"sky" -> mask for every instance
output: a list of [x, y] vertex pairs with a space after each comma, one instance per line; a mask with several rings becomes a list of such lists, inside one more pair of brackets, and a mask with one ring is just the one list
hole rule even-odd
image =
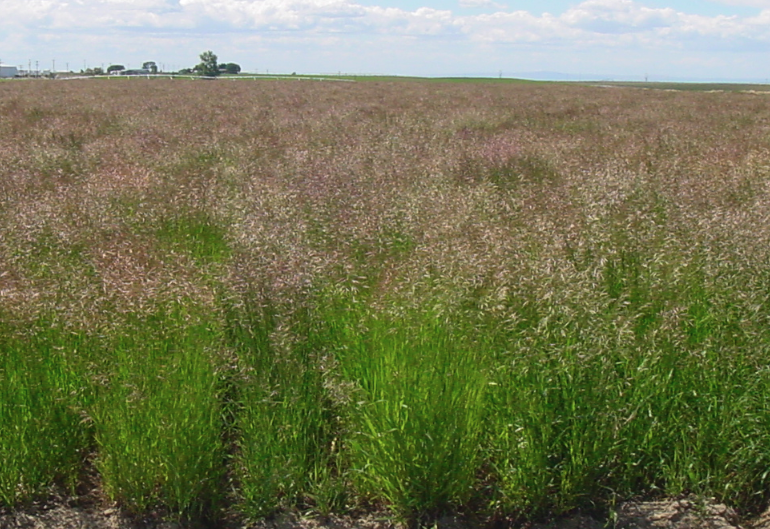
[[575, 78], [637, 79], [750, 80], [764, 82], [770, 78], [770, 0], [552, 0], [0, 0], [0, 60], [4, 64], [43, 69], [71, 70], [120, 64], [136, 69], [145, 61], [154, 61], [166, 71], [195, 66], [202, 51], [212, 50], [222, 62], [235, 62], [248, 72], [315, 74], [331, 73], [436, 76], [516, 76], [523, 73], [559, 72]]

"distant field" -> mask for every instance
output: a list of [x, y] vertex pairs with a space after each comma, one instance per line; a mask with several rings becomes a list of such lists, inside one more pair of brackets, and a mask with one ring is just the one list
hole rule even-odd
[[634, 88], [641, 88], [667, 90], [694, 91], [715, 91], [738, 92], [770, 92], [770, 84], [715, 83], [691, 83], [659, 82], [605, 82], [600, 83], [588, 83], [586, 84]]
[[770, 103], [763, 95], [616, 89], [558, 84], [491, 82], [233, 83], [134, 79], [130, 82], [25, 82], [0, 85], [0, 506], [15, 509], [56, 485], [72, 492], [86, 488], [134, 513], [159, 512], [172, 519], [260, 518], [285, 510], [318, 515], [385, 510], [414, 525], [448, 513], [471, 513], [487, 523], [521, 521], [583, 509], [600, 511], [625, 498], [703, 494], [751, 512], [767, 504], [770, 460]]
[[[666, 90], [711, 92], [715, 91], [738, 92], [770, 92], [770, 84], [726, 83], [649, 82], [613, 81], [547, 81], [500, 77], [423, 77], [388, 75], [344, 74], [309, 74], [299, 73], [284, 74], [252, 73], [244, 72], [237, 75], [224, 74], [217, 78], [218, 81], [269, 81], [284, 81], [288, 80], [307, 81], [377, 82], [437, 83], [506, 84], [522, 84], [539, 85], [554, 84], [582, 86], [635, 88]], [[89, 79], [94, 80], [129, 81], [153, 79], [165, 79], [190, 80], [201, 79], [195, 74], [159, 73], [151, 76], [143, 75], [120, 76], [104, 75], [82, 77], [77, 74], [60, 74], [59, 80], [65, 80], [69, 77], [82, 80]]]

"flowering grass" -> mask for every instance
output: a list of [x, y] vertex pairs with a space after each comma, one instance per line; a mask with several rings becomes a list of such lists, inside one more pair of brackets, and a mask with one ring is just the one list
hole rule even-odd
[[135, 513], [158, 512], [175, 519], [258, 518], [289, 510], [322, 516], [385, 509], [407, 524], [425, 524], [449, 513], [473, 514], [490, 522], [530, 520], [580, 509], [603, 510], [626, 498], [698, 494], [714, 496], [748, 513], [767, 505], [770, 456], [770, 267], [768, 101], [759, 94], [678, 92], [539, 84], [390, 82], [314, 83], [299, 81], [209, 83], [175, 80], [136, 80], [129, 83], [3, 83], [0, 98], [0, 504], [12, 509], [58, 485], [72, 492], [88, 483], [101, 497]]

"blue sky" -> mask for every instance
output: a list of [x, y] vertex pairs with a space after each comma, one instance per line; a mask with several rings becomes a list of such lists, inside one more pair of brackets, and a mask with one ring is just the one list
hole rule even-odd
[[202, 51], [213, 50], [223, 62], [238, 62], [245, 70], [276, 73], [362, 73], [416, 75], [513, 75], [524, 72], [560, 72], [584, 78], [592, 77], [664, 80], [669, 78], [759, 80], [770, 79], [770, 0], [585, 0], [581, 1], [483, 0], [150, 0], [0, 0], [0, 60], [9, 65], [39, 64], [39, 68], [75, 69], [119, 63], [133, 68], [150, 59], [169, 69], [193, 66]]

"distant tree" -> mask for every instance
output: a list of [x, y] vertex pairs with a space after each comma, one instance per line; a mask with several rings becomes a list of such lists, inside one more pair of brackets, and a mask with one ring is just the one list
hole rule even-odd
[[199, 75], [213, 77], [218, 76], [219, 72], [217, 60], [217, 56], [211, 51], [208, 51], [201, 53], [200, 58], [201, 62], [194, 68]]
[[107, 72], [110, 73], [119, 71], [123, 71], [125, 70], [125, 66], [121, 65], [111, 65], [107, 68]]
[[142, 67], [143, 68], [141, 69], [148, 70], [153, 74], [157, 74], [158, 70], [157, 64], [153, 61], [148, 61], [143, 63]]
[[227, 63], [225, 66], [224, 70], [225, 70], [227, 74], [233, 74], [233, 75], [237, 74], [241, 72], [241, 66], [235, 63]]
[[225, 70], [227, 65], [225, 63], [221, 63], [218, 65], [218, 69], [221, 71], [223, 71]]

